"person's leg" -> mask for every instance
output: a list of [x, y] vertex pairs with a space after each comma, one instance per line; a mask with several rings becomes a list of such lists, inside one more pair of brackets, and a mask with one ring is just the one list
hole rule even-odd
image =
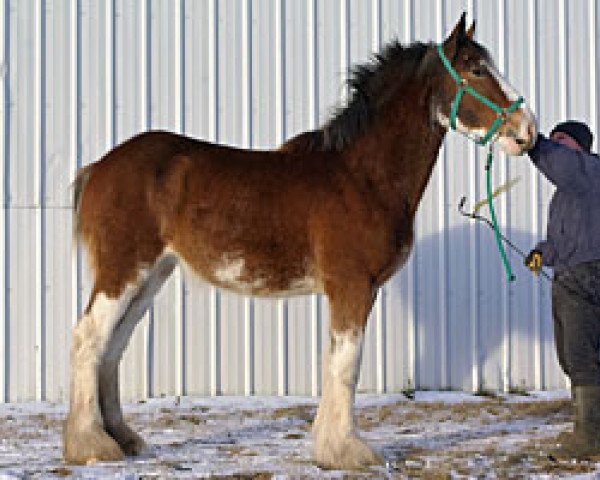
[[566, 374], [570, 377], [573, 386], [600, 385], [600, 357], [599, 353], [600, 339], [600, 306], [596, 307], [591, 303], [596, 292], [590, 291], [597, 279], [593, 278], [596, 269], [590, 268], [594, 265], [585, 263], [560, 276], [553, 287], [553, 311], [559, 323], [558, 329], [560, 337], [556, 339], [558, 354]]
[[574, 432], [560, 437], [561, 447], [555, 452], [556, 456], [564, 458], [584, 458], [600, 455], [600, 307], [594, 307], [594, 296], [599, 293], [593, 290], [600, 280], [600, 276], [595, 277], [596, 271], [591, 264], [583, 264], [562, 275], [553, 287], [553, 314], [554, 312], [557, 351], [561, 365], [571, 380], [575, 403]]
[[554, 330], [554, 336], [556, 351], [559, 363], [564, 373], [570, 377], [564, 353], [564, 331], [562, 311], [564, 311], [558, 306], [562, 305], [562, 297], [565, 293], [560, 284], [555, 279], [552, 284], [552, 311]]

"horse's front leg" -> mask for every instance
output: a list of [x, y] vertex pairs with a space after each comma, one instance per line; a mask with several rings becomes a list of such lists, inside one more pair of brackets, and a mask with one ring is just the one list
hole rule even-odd
[[373, 290], [367, 285], [362, 288], [351, 288], [345, 287], [336, 291], [328, 292], [331, 312], [330, 325], [330, 340], [324, 353], [323, 364], [323, 385], [322, 396], [313, 426], [316, 462], [323, 467], [331, 468], [354, 469], [383, 462], [382, 457], [362, 440], [357, 433], [354, 420], [354, 400], [360, 365], [365, 326], [373, 299]]

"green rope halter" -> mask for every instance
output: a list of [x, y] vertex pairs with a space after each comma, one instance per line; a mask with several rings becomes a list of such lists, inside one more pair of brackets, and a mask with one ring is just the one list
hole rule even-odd
[[[444, 66], [459, 87], [451, 106], [450, 119], [450, 125], [453, 130], [456, 130], [456, 122], [459, 105], [465, 93], [469, 94], [497, 113], [497, 117], [483, 137], [478, 137], [462, 133], [479, 145], [484, 145], [489, 142], [498, 129], [507, 119], [509, 114], [515, 111], [524, 101], [523, 97], [520, 97], [507, 108], [501, 107], [486, 97], [482, 95], [470, 86], [465, 79], [460, 76], [453, 67], [443, 51], [443, 44], [438, 44], [437, 50]], [[491, 169], [493, 158], [492, 146], [490, 143], [486, 165], [486, 173], [487, 199], [496, 240], [505, 268], [508, 280], [514, 281], [515, 277], [512, 271], [501, 237], [493, 204], [493, 198], [491, 184]]]

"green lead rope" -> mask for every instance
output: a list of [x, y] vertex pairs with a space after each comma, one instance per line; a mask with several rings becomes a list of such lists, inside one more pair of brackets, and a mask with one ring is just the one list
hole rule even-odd
[[493, 204], [493, 197], [491, 185], [491, 168], [493, 159], [492, 146], [491, 144], [489, 147], [485, 169], [486, 169], [487, 196], [491, 219], [496, 240], [505, 268], [508, 280], [508, 281], [515, 281], [515, 276], [512, 271], [501, 237]]

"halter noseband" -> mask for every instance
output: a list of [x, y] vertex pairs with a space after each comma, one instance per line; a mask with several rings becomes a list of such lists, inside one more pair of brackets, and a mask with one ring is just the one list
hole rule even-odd
[[450, 125], [453, 130], [456, 130], [456, 121], [458, 109], [463, 96], [465, 92], [469, 94], [493, 110], [497, 113], [497, 117], [483, 137], [479, 138], [464, 134], [476, 143], [480, 145], [485, 145], [507, 119], [509, 114], [515, 111], [524, 101], [523, 97], [520, 97], [507, 108], [503, 108], [498, 105], [471, 87], [466, 80], [460, 76], [452, 66], [449, 60], [444, 53], [442, 44], [438, 44], [437, 50], [444, 66], [459, 87], [451, 106], [450, 119]]

